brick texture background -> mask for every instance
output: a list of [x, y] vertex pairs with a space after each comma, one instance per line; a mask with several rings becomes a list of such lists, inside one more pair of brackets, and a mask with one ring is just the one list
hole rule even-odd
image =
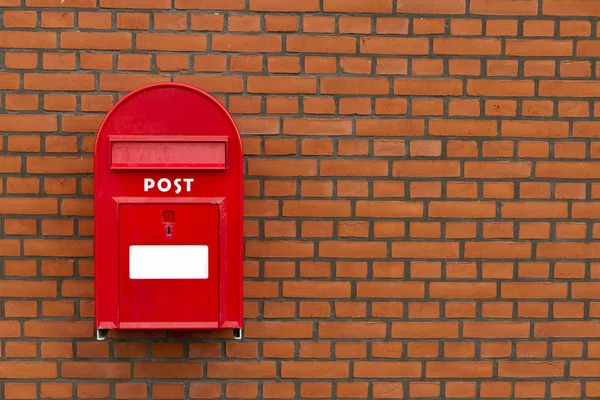
[[[289, 399], [480, 398], [600, 398], [600, 262], [600, 153], [600, 101], [599, 0], [0, 0], [0, 399], [196, 399], [239, 398]], [[92, 156], [95, 133], [105, 113], [122, 95], [144, 84], [165, 81], [185, 82], [211, 92], [233, 113], [243, 135], [246, 158], [246, 340], [233, 343], [230, 334], [146, 332], [114, 333], [103, 343], [93, 340]]]

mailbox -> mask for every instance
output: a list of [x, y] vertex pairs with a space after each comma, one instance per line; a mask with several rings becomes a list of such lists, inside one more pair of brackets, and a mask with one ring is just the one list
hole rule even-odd
[[165, 83], [143, 87], [122, 98], [106, 115], [96, 138], [94, 168], [95, 252], [95, 319], [96, 337], [102, 340], [110, 329], [130, 330], [175, 329], [233, 329], [234, 338], [242, 337], [243, 309], [243, 156], [240, 135], [232, 118], [218, 101], [201, 90], [183, 84]]

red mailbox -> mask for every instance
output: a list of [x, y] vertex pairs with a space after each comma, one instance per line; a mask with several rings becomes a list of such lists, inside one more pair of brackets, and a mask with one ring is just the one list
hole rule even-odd
[[112, 108], [103, 121], [96, 139], [94, 172], [95, 220], [95, 323], [97, 339], [103, 339], [109, 329], [233, 329], [235, 338], [241, 338], [243, 319], [242, 267], [243, 249], [243, 156], [240, 136], [233, 120], [221, 104], [201, 90], [183, 84], [165, 83], [146, 86], [127, 95]]

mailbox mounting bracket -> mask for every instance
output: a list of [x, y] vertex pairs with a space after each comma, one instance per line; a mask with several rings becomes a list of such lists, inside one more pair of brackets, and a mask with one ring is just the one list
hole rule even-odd
[[233, 338], [236, 340], [242, 340], [243, 338], [243, 328], [234, 328], [233, 331]]
[[99, 341], [105, 340], [109, 330], [107, 329], [96, 329], [96, 339]]

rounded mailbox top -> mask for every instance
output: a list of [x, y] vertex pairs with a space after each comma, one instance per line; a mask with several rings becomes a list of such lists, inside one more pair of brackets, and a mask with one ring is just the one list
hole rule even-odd
[[224, 107], [214, 97], [199, 89], [182, 83], [159, 83], [141, 87], [126, 95], [113, 106], [104, 119], [98, 132], [95, 149], [96, 156], [103, 143], [108, 140], [107, 136], [115, 137], [123, 135], [192, 136], [218, 135], [227, 136], [230, 145], [237, 145], [241, 150], [241, 141], [239, 132], [232, 118]]

